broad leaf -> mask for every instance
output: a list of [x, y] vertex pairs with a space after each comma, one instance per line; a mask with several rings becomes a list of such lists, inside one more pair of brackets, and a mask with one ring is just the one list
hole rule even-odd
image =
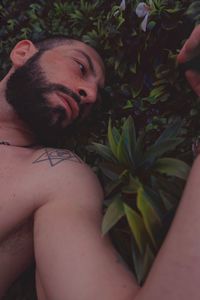
[[106, 160], [116, 162], [116, 160], [111, 151], [109, 147], [108, 146], [97, 143], [92, 143], [93, 147], [92, 147], [100, 156]]
[[145, 137], [145, 133], [143, 131], [139, 136], [136, 143], [135, 152], [135, 161], [134, 159], [136, 166], [137, 167], [142, 164], [144, 153], [144, 146], [145, 142], [144, 141]]
[[108, 207], [103, 219], [102, 226], [102, 234], [105, 235], [120, 219], [124, 216], [125, 212], [124, 213], [124, 208], [122, 200], [118, 197], [117, 197]]
[[167, 152], [170, 151], [174, 150], [183, 140], [182, 138], [173, 138], [171, 139], [167, 139], [164, 141], [158, 144], [154, 144], [154, 145], [149, 147], [144, 156], [144, 164], [148, 163], [148, 165], [152, 165], [157, 158], [158, 158]]
[[160, 173], [165, 174], [171, 176], [175, 176], [182, 179], [186, 180], [190, 170], [190, 168], [186, 163], [182, 161], [177, 159], [171, 158], [165, 157], [167, 158], [162, 158], [157, 160], [154, 166], [154, 169]]
[[154, 88], [150, 93], [150, 97], [158, 98], [159, 97], [165, 93], [166, 87], [167, 86], [162, 85], [161, 86]]
[[159, 190], [160, 195], [162, 199], [162, 201], [164, 205], [166, 210], [168, 211], [172, 210], [175, 206], [175, 200], [171, 194], [164, 192], [161, 190]]
[[178, 120], [176, 121], [172, 124], [167, 127], [156, 141], [155, 144], [156, 145], [160, 144], [167, 140], [172, 139], [177, 137], [180, 131], [182, 125], [182, 121], [180, 119], [176, 119]]
[[122, 183], [122, 179], [120, 178], [116, 179], [118, 180], [112, 181], [110, 181], [112, 182], [108, 184], [105, 188], [105, 197], [107, 197], [113, 192], [120, 187]]
[[129, 162], [129, 157], [128, 157], [125, 145], [125, 139], [123, 134], [122, 134], [119, 142], [117, 146], [117, 158], [121, 164], [126, 165], [124, 166], [129, 166], [130, 160]]
[[133, 177], [130, 173], [129, 179], [129, 183], [122, 188], [122, 192], [130, 194], [136, 194], [141, 185], [141, 184], [138, 178], [137, 177]]
[[146, 193], [142, 187], [140, 187], [139, 191], [138, 189], [137, 200], [137, 206], [143, 217], [144, 222], [146, 229], [150, 236], [152, 241], [155, 248], [157, 248], [157, 246], [155, 236], [159, 229], [160, 231], [161, 227], [161, 221], [159, 217], [159, 216], [154, 208], [151, 203], [149, 195]]
[[120, 138], [120, 135], [118, 131], [115, 127], [112, 128], [111, 124], [111, 120], [109, 120], [108, 129], [108, 140], [110, 148], [112, 152], [115, 156], [117, 159], [117, 146], [119, 142]]
[[184, 189], [185, 183], [183, 180], [179, 180], [174, 178], [170, 180], [167, 179], [162, 177], [157, 178], [157, 180], [158, 185], [160, 190], [161, 188], [164, 192], [169, 193], [170, 191], [170, 193], [173, 197], [179, 201]]
[[100, 164], [100, 166], [99, 167], [104, 176], [108, 178], [113, 181], [117, 180], [118, 178], [118, 174], [109, 167], [110, 166], [106, 167], [108, 166], [104, 164]]
[[106, 186], [105, 191], [105, 196], [108, 197], [112, 192], [117, 190], [117, 189], [119, 190], [122, 185], [122, 184], [126, 184], [127, 181], [128, 183], [129, 178], [129, 174], [127, 170], [125, 170], [116, 178], [118, 179], [113, 180]]
[[132, 243], [132, 255], [135, 272], [138, 283], [139, 284], [141, 285], [145, 280], [146, 276], [147, 276], [151, 266], [155, 258], [155, 256], [147, 243], [147, 246], [146, 246], [144, 255], [140, 255], [138, 252], [136, 247], [134, 247], [134, 243]]
[[149, 272], [153, 262], [155, 258], [155, 256], [151, 249], [150, 248], [148, 244], [145, 250], [145, 253], [144, 258], [142, 271], [143, 271], [142, 273], [143, 277], [143, 281], [144, 281]]
[[136, 133], [133, 119], [130, 115], [127, 120], [125, 122], [123, 126], [123, 137], [125, 141], [125, 147], [128, 154], [129, 160], [134, 164], [135, 164], [135, 160], [136, 142]]
[[[161, 221], [165, 213], [165, 207], [163, 205], [161, 197], [158, 191], [159, 187], [157, 183], [157, 181], [155, 178], [156, 182], [152, 183], [152, 187], [148, 186], [150, 185], [144, 185], [143, 183], [143, 187], [146, 193], [149, 197], [148, 198], [151, 205], [154, 208], [160, 219]], [[151, 182], [152, 180], [152, 175], [151, 177]]]
[[124, 204], [124, 209], [127, 219], [129, 225], [132, 232], [134, 238], [138, 247], [140, 254], [144, 253], [146, 243], [148, 242], [148, 234], [147, 234], [143, 219], [142, 218], [139, 214], [130, 207], [128, 205]]

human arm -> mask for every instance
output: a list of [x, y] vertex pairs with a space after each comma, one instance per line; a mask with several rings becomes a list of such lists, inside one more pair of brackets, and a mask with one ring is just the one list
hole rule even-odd
[[69, 162], [66, 167], [53, 169], [47, 179], [49, 183], [48, 200], [36, 211], [34, 219], [34, 237], [36, 268], [39, 284], [43, 291], [44, 299], [53, 300], [67, 299], [71, 300], [100, 300], [156, 300], [161, 298], [165, 300], [185, 300], [189, 299], [199, 300], [200, 256], [200, 243], [198, 237], [200, 233], [200, 181], [199, 177], [200, 157], [198, 157], [194, 164], [176, 215], [169, 232], [161, 248], [145, 283], [143, 287], [139, 288], [130, 272], [117, 262], [116, 252], [108, 239], [101, 236], [101, 205], [103, 197], [101, 188], [97, 179], [88, 167]]
[[[166, 300], [185, 300], [189, 299], [196, 300], [200, 298], [199, 286], [200, 270], [200, 244], [199, 240], [200, 230], [200, 182], [199, 178], [200, 166], [200, 157], [197, 157], [190, 172], [184, 192], [180, 200], [180, 203], [169, 231], [159, 251], [147, 278], [140, 292], [134, 300], [155, 300], [159, 299]], [[177, 58], [180, 64], [184, 64], [200, 56], [200, 24], [194, 30], [182, 48]], [[196, 70], [191, 68], [187, 70], [185, 75], [191, 86], [198, 96], [200, 96], [200, 73]]]
[[101, 211], [103, 196], [102, 190], [96, 177], [87, 165], [76, 162], [67, 161], [50, 168], [48, 172], [49, 192], [46, 202], [36, 211], [34, 219], [34, 242], [35, 248], [36, 270], [42, 288], [45, 292], [46, 299], [51, 300], [69, 299], [76, 300], [95, 300], [101, 299], [108, 300], [132, 300], [138, 291], [139, 288], [132, 274], [124, 265], [119, 262], [119, 256], [111, 244], [108, 237], [102, 237], [101, 232], [101, 226], [102, 216]]
[[[183, 64], [199, 56], [200, 54], [200, 25], [199, 25], [194, 28], [194, 29], [190, 36], [185, 43], [180, 52], [177, 58], [178, 63]], [[196, 93], [199, 97], [200, 95], [200, 73], [196, 70], [192, 69], [188, 69], [185, 73], [186, 77], [192, 88]]]
[[192, 168], [183, 194], [180, 200], [180, 203], [169, 231], [158, 253], [150, 272], [144, 285], [134, 300], [156, 300], [160, 299], [165, 300], [186, 300], [190, 299], [195, 300], [199, 300], [200, 296], [199, 288], [200, 270], [200, 200], [200, 178], [199, 174], [200, 166], [200, 156], [198, 156], [195, 161]]

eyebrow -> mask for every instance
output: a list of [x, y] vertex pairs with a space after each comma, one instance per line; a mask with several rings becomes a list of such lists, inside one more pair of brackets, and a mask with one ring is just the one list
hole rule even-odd
[[90, 57], [83, 51], [79, 49], [74, 49], [75, 51], [81, 53], [86, 59], [88, 63], [90, 69], [94, 76], [96, 76], [96, 74], [93, 63]]

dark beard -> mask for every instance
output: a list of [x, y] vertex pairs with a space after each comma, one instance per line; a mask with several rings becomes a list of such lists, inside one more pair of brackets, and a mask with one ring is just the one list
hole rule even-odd
[[43, 51], [39, 51], [28, 60], [24, 65], [20, 67], [12, 74], [8, 80], [6, 90], [6, 98], [9, 104], [11, 104], [21, 120], [23, 120], [35, 135], [38, 143], [48, 146], [55, 146], [67, 133], [71, 129], [72, 125], [63, 128], [62, 124], [64, 120], [66, 121], [68, 117], [65, 109], [60, 104], [53, 108], [49, 103], [48, 98], [48, 94], [59, 91], [72, 97], [76, 101], [79, 106], [80, 102], [80, 98], [74, 92], [62, 85], [48, 83], [39, 64], [39, 59], [43, 53]]

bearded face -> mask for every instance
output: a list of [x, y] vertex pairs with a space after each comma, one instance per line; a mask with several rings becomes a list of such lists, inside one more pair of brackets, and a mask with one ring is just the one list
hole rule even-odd
[[[52, 145], [65, 135], [71, 126], [68, 114], [66, 110], [63, 106], [58, 104], [53, 106], [49, 100], [50, 96], [57, 92], [67, 95], [74, 99], [78, 105], [81, 113], [82, 108], [80, 104], [80, 97], [67, 87], [60, 84], [54, 84], [47, 81], [40, 65], [39, 60], [43, 53], [43, 51], [39, 51], [34, 55], [22, 66], [16, 69], [14, 73], [10, 77], [7, 83], [6, 92], [6, 98], [9, 104], [11, 104], [18, 115], [28, 126], [34, 133], [39, 143], [46, 145]], [[79, 118], [76, 120], [74, 125], [79, 122]]]

